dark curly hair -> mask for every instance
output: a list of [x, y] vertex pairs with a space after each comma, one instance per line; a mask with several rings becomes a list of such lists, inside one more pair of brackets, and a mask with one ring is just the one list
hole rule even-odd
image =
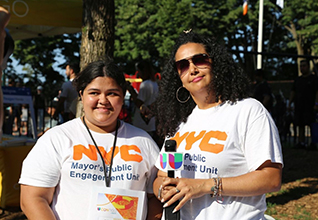
[[[186, 103], [180, 103], [176, 98], [176, 92], [178, 88], [182, 86], [182, 82], [176, 69], [175, 64], [175, 55], [179, 47], [187, 43], [197, 43], [203, 45], [206, 51], [212, 59], [211, 69], [212, 79], [209, 85], [209, 95], [212, 91], [216, 96], [216, 102], [220, 101], [223, 102], [228, 101], [233, 103], [244, 98], [248, 97], [249, 79], [242, 69], [234, 61], [231, 55], [226, 51], [224, 47], [219, 44], [214, 37], [209, 38], [195, 33], [192, 31], [188, 33], [182, 33], [177, 40], [169, 60], [165, 66], [162, 73], [162, 79], [159, 84], [159, 94], [154, 107], [157, 123], [157, 132], [162, 137], [173, 137], [181, 122], [185, 122], [192, 111], [196, 104], [191, 97]], [[190, 94], [188, 93], [184, 99]]]

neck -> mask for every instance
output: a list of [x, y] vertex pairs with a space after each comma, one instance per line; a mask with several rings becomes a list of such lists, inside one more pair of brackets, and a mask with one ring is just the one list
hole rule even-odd
[[221, 101], [217, 102], [209, 103], [205, 102], [201, 103], [197, 103], [199, 109], [208, 109], [214, 107], [215, 107], [221, 104]]
[[222, 103], [221, 102], [219, 99], [218, 103], [215, 98], [210, 98], [210, 100], [205, 97], [201, 96], [199, 97], [201, 98], [199, 98], [192, 96], [194, 101], [197, 105], [199, 109], [206, 109], [217, 106]]
[[91, 130], [98, 133], [111, 133], [115, 131], [117, 126], [117, 122], [118, 124], [119, 122], [120, 121], [116, 120], [112, 123], [110, 125], [104, 126], [100, 126], [92, 123], [84, 116], [83, 115], [82, 120], [85, 126], [85, 123], [87, 127]]
[[221, 102], [220, 100], [217, 102], [213, 91], [208, 92], [208, 91], [204, 90], [206, 91], [200, 91], [194, 94], [191, 94], [192, 98], [199, 108], [200, 109], [206, 109], [217, 106], [220, 104], [221, 104]]

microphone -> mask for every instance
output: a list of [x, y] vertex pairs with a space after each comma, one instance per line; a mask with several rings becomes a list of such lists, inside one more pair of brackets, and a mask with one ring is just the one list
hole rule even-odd
[[[165, 220], [179, 220], [180, 218], [180, 211], [178, 210], [177, 212], [173, 213], [172, 213], [175, 208], [179, 203], [179, 201], [176, 201], [176, 202], [165, 208]], [[168, 152], [176, 152], [176, 141], [174, 140], [166, 140], [165, 143], [165, 151]], [[168, 177], [173, 178], [175, 177], [175, 173], [174, 169], [168, 169]], [[171, 158], [169, 158], [169, 166], [175, 168], [174, 163], [175, 161], [170, 161]], [[175, 158], [173, 159], [175, 160]], [[174, 166], [171, 166], [172, 165]]]

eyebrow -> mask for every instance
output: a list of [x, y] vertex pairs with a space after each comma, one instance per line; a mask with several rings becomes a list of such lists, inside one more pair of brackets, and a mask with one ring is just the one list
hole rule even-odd
[[[112, 88], [108, 89], [105, 90], [109, 91], [121, 91], [121, 89], [117, 88]], [[91, 88], [87, 89], [87, 91], [102, 91], [100, 89], [96, 88]]]

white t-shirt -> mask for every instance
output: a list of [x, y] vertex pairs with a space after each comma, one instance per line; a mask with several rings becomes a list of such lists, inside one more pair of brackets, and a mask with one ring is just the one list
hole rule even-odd
[[[37, 142], [26, 158], [23, 163], [21, 176], [19, 182], [21, 184], [43, 187], [56, 187], [51, 207], [58, 220], [91, 219], [88, 215], [88, 208], [94, 187], [105, 187], [104, 175], [102, 161], [85, 127], [80, 118], [77, 118], [70, 121], [54, 127], [47, 131]], [[128, 189], [144, 191], [148, 193], [153, 193], [152, 185], [157, 173], [155, 162], [159, 152], [157, 145], [146, 132], [127, 123], [121, 122], [118, 132], [115, 154], [113, 161], [111, 188]], [[92, 131], [91, 132], [102, 154], [106, 151], [108, 160], [110, 161], [115, 133], [99, 133]], [[146, 216], [147, 210], [147, 206], [144, 207], [144, 216]]]
[[[203, 110], [196, 107], [190, 115], [186, 123], [182, 123], [173, 139], [177, 140], [177, 152], [184, 152], [184, 163], [183, 170], [175, 172], [175, 177], [198, 179], [209, 179], [217, 177], [235, 177], [255, 170], [267, 160], [270, 160], [275, 163], [283, 163], [281, 147], [277, 129], [270, 115], [264, 107], [257, 101], [249, 98], [233, 104], [226, 103], [218, 106]], [[206, 195], [199, 198], [193, 199], [187, 202], [181, 209], [181, 220], [194, 219], [208, 219], [227, 220], [231, 219], [248, 220], [256, 220], [264, 219], [264, 212], [266, 209], [265, 195], [249, 197], [243, 197], [225, 196], [223, 202], [211, 197], [210, 195]], [[161, 170], [159, 157], [155, 165]]]
[[[143, 104], [147, 106], [148, 106], [152, 104], [155, 100], [158, 94], [159, 89], [156, 81], [146, 80], [140, 84], [140, 87], [139, 92], [137, 98], [145, 103]], [[147, 125], [145, 122], [141, 117], [139, 108], [136, 108], [135, 111], [133, 118], [133, 125], [142, 129], [148, 132], [151, 131], [155, 131], [156, 129], [155, 119], [154, 117], [150, 119], [149, 123]]]

